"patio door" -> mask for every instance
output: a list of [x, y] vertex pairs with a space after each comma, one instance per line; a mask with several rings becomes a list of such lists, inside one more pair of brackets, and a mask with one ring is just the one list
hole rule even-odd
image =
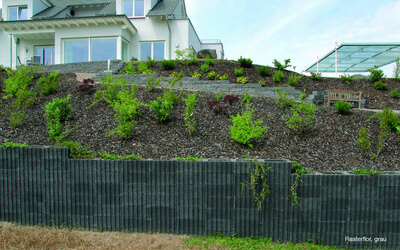
[[38, 60], [37, 62], [39, 62], [39, 59], [40, 57], [40, 64], [45, 65], [50, 65], [54, 64], [55, 53], [54, 52], [54, 46], [37, 46], [36, 49], [35, 54], [36, 58], [34, 59]]

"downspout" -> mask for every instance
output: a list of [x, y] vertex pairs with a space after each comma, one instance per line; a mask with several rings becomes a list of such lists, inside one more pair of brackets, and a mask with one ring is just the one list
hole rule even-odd
[[171, 30], [169, 22], [168, 15], [165, 16], [169, 32], [169, 36], [168, 40], [169, 38], [168, 46], [169, 60], [173, 59], [171, 57], [171, 39], [172, 41], [171, 36]]

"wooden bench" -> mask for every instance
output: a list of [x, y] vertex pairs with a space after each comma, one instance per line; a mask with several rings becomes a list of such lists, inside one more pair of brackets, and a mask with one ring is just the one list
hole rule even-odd
[[[362, 92], [357, 92], [349, 90], [333, 89], [331, 90], [326, 90], [324, 98], [324, 102], [325, 106], [330, 106], [332, 102], [335, 103], [335, 102], [340, 100], [345, 101], [349, 103], [358, 103], [358, 108], [361, 108], [362, 96]], [[353, 107], [357, 107], [354, 104]]]

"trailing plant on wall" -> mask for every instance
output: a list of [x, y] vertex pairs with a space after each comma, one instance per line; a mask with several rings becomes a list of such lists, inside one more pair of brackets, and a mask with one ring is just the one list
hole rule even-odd
[[266, 198], [271, 192], [268, 182], [268, 174], [272, 171], [272, 167], [268, 166], [264, 163], [259, 161], [256, 159], [251, 160], [247, 155], [246, 157], [250, 161], [248, 168], [250, 172], [250, 180], [242, 183], [241, 182], [242, 190], [247, 186], [252, 193], [256, 204], [259, 211], [261, 211], [265, 202]]
[[290, 193], [289, 197], [292, 199], [292, 206], [299, 205], [299, 197], [297, 191], [298, 186], [301, 181], [302, 183], [302, 177], [300, 177], [304, 174], [312, 173], [312, 170], [308, 170], [303, 168], [298, 162], [294, 161], [292, 161], [292, 172], [296, 174], [296, 177], [294, 182], [290, 188]]

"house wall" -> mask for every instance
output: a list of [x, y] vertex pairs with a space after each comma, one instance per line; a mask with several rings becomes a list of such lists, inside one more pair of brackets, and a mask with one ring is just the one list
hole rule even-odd
[[[90, 8], [92, 9], [84, 8], [76, 8], [78, 9], [74, 9], [75, 15], [72, 17], [81, 17], [94, 16], [103, 8]], [[69, 8], [59, 13], [55, 18], [65, 18], [69, 16], [71, 16], [71, 8]]]
[[4, 32], [5, 31], [0, 30], [0, 48], [1, 46], [0, 53], [0, 65], [6, 66], [10, 66], [10, 52], [11, 54], [10, 47], [10, 36]]
[[188, 24], [189, 42], [189, 46], [194, 49], [196, 53], [200, 51], [201, 49], [201, 43], [200, 39], [197, 34], [190, 20], [189, 20]]

